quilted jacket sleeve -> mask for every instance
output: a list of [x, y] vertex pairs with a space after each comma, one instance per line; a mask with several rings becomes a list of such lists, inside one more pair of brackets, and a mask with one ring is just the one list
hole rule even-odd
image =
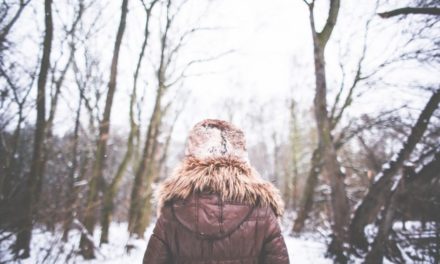
[[156, 225], [150, 238], [143, 260], [143, 264], [166, 264], [171, 263], [171, 254], [167, 245], [165, 237], [165, 220], [163, 215], [158, 218]]
[[267, 216], [266, 225], [267, 234], [265, 238], [261, 259], [263, 264], [289, 264], [289, 259], [287, 250], [286, 245], [279, 226], [278, 221], [275, 215], [272, 210], [268, 210], [269, 212]]

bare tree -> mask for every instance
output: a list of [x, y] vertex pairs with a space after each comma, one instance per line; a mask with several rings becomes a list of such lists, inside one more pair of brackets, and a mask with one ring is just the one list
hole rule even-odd
[[368, 193], [357, 208], [350, 224], [350, 243], [354, 251], [366, 251], [368, 246], [364, 233], [365, 226], [375, 220], [382, 207], [390, 198], [391, 192], [389, 191], [395, 182], [395, 175], [399, 173], [403, 166], [404, 162], [409, 158], [417, 143], [419, 142], [429, 123], [429, 120], [439, 105], [440, 101], [440, 89], [437, 89], [432, 95], [430, 99], [421, 113], [417, 121], [412, 128], [411, 133], [408, 137], [401, 150], [396, 157], [396, 158], [390, 161], [388, 166], [376, 176], [373, 184], [369, 189]]
[[[93, 152], [90, 147], [85, 151], [85, 155], [80, 153], [81, 117], [82, 110], [88, 100], [85, 95], [88, 87], [100, 86], [93, 78], [94, 72], [99, 66], [96, 59], [89, 55], [86, 46], [84, 52], [84, 59], [85, 63], [84, 67], [84, 71], [81, 71], [75, 58], [73, 59], [72, 64], [75, 78], [75, 82], [79, 92], [78, 104], [75, 110], [74, 130], [72, 135], [71, 158], [71, 166], [69, 166], [67, 185], [68, 194], [65, 203], [63, 221], [63, 235], [62, 240], [67, 242], [70, 229], [71, 229], [78, 214], [78, 204], [80, 189], [84, 184], [84, 178], [87, 168], [89, 158], [87, 155]], [[83, 128], [82, 135], [85, 135]], [[81, 165], [80, 162], [81, 158], [83, 160]], [[93, 130], [93, 126], [88, 128]]]
[[25, 120], [25, 107], [28, 101], [29, 96], [32, 87], [35, 81], [37, 74], [38, 68], [36, 67], [34, 71], [31, 72], [30, 77], [29, 83], [24, 87], [20, 87], [16, 84], [18, 83], [14, 78], [14, 80], [0, 68], [0, 74], [6, 81], [12, 93], [13, 100], [17, 106], [18, 110], [16, 115], [17, 119], [17, 123], [13, 133], [13, 138], [10, 147], [9, 155], [5, 156], [6, 165], [6, 169], [3, 177], [0, 178], [0, 190], [1, 196], [0, 200], [9, 200], [12, 194], [16, 188], [12, 183], [13, 179], [18, 177], [18, 159], [17, 155], [20, 143], [20, 139], [22, 130], [23, 123]]
[[335, 26], [339, 12], [340, 4], [340, 0], [331, 0], [328, 17], [322, 31], [317, 31], [315, 26], [314, 9], [315, 1], [309, 2], [305, 1], [309, 9], [314, 49], [315, 81], [316, 88], [315, 92], [314, 105], [315, 117], [317, 125], [318, 135], [318, 152], [322, 155], [323, 163], [323, 174], [325, 179], [327, 179], [331, 186], [332, 224], [333, 237], [329, 249], [329, 253], [334, 254], [339, 262], [345, 262], [344, 249], [343, 245], [346, 240], [346, 232], [345, 227], [348, 223], [349, 219], [349, 204], [346, 196], [344, 182], [344, 175], [340, 170], [340, 166], [337, 157], [336, 151], [331, 134], [332, 126], [331, 118], [327, 109], [327, 87], [325, 71], [325, 62], [324, 51]]
[[[125, 29], [128, 10], [128, 0], [123, 0], [121, 8], [121, 17], [116, 36], [113, 53], [110, 71], [106, 101], [102, 118], [100, 122], [99, 131], [99, 136], [96, 149], [96, 158], [93, 165], [92, 178], [91, 176], [84, 219], [84, 225], [89, 233], [89, 234], [93, 234], [96, 220], [96, 216], [95, 216], [98, 197], [99, 185], [103, 178], [103, 170], [105, 165], [107, 142], [109, 135], [111, 111], [112, 108], [114, 95], [116, 90], [117, 80], [119, 55], [122, 41]], [[91, 259], [94, 258], [94, 246], [88, 235], [83, 234], [81, 237], [80, 246], [82, 255], [87, 259]]]
[[[54, 63], [52, 75], [52, 80], [50, 102], [50, 106], [46, 122], [44, 143], [44, 147], [42, 151], [42, 170], [41, 174], [44, 175], [49, 153], [51, 151], [53, 132], [53, 125], [55, 117], [57, 110], [59, 98], [64, 81], [67, 73], [73, 61], [76, 50], [76, 32], [78, 25], [81, 20], [86, 8], [84, 4], [84, 0], [80, 0], [75, 8], [76, 8], [74, 17], [71, 25], [65, 30], [66, 36], [69, 40], [69, 53], [66, 64], [61, 69], [61, 71], [57, 77], [55, 73], [57, 67], [58, 61]], [[42, 188], [43, 180], [42, 176], [37, 184], [36, 199], [38, 203]]]
[[136, 124], [134, 110], [137, 99], [137, 86], [139, 74], [150, 34], [149, 28], [151, 13], [158, 0], [153, 0], [148, 6], [142, 1], [146, 15], [146, 19], [144, 33], [144, 38], [138, 58], [138, 60], [133, 79], [133, 86], [130, 98], [130, 109], [129, 114], [130, 126], [130, 130], [127, 141], [127, 148], [124, 156], [117, 170], [115, 175], [106, 190], [104, 196], [101, 220], [102, 229], [100, 243], [108, 243], [109, 226], [111, 221], [111, 215], [113, 211], [113, 201], [124, 174], [134, 152], [134, 147], [133, 145], [138, 128], [138, 124]]
[[402, 30], [402, 35], [410, 36], [403, 43], [401, 50], [397, 55], [393, 62], [398, 61], [416, 60], [424, 64], [422, 65], [438, 66], [440, 62], [439, 58], [440, 51], [438, 34], [435, 33], [440, 21], [440, 7], [438, 1], [434, 0], [413, 0], [407, 3], [408, 6], [377, 13], [382, 18], [390, 20], [394, 18], [394, 19], [399, 25], [405, 20], [413, 22], [412, 23], [411, 27], [404, 30]]
[[183, 8], [188, 1], [179, 2], [177, 5], [175, 1], [169, 0], [164, 3], [165, 9], [163, 28], [160, 35], [160, 48], [158, 64], [155, 75], [157, 82], [156, 95], [154, 101], [154, 107], [149, 122], [145, 138], [142, 154], [138, 165], [136, 169], [135, 178], [131, 194], [129, 214], [129, 222], [128, 229], [130, 234], [142, 237], [151, 217], [152, 207], [150, 200], [152, 193], [152, 185], [158, 175], [158, 171], [160, 160], [158, 139], [161, 133], [161, 126], [168, 107], [162, 105], [166, 92], [184, 81], [189, 76], [188, 72], [191, 66], [201, 63], [216, 60], [228, 52], [212, 57], [199, 59], [197, 58], [185, 63], [182, 67], [176, 67], [177, 56], [182, 53], [182, 49], [188, 42], [191, 36], [198, 32], [212, 29], [197, 26], [184, 31], [176, 36], [172, 35], [172, 27], [176, 22]]
[[[70, 167], [68, 189], [69, 189], [67, 201], [65, 211], [66, 209], [66, 215], [64, 216], [63, 231], [63, 235], [62, 240], [66, 242], [68, 240], [68, 236], [70, 228], [73, 222], [74, 214], [74, 209], [78, 193], [75, 189], [75, 184], [77, 180], [76, 174], [78, 165], [78, 151], [79, 137], [80, 123], [81, 111], [83, 103], [83, 97], [84, 96], [80, 95], [76, 112], [74, 130], [72, 138], [73, 143], [72, 152], [72, 166]], [[83, 89], [80, 88], [80, 93], [83, 93]]]
[[30, 249], [30, 244], [32, 232], [35, 201], [38, 184], [42, 175], [42, 158], [45, 127], [46, 120], [45, 119], [45, 97], [47, 76], [50, 66], [50, 57], [52, 46], [53, 31], [52, 8], [52, 0], [45, 0], [45, 33], [43, 45], [43, 54], [38, 79], [37, 88], [38, 88], [36, 109], [37, 111], [36, 126], [31, 170], [27, 178], [26, 191], [24, 192], [22, 213], [23, 214], [18, 225], [20, 229], [17, 234], [17, 238], [14, 247], [14, 251], [17, 257], [21, 258], [25, 258], [29, 257]]
[[166, 79], [165, 73], [166, 69], [166, 54], [168, 42], [168, 36], [172, 22], [172, 18], [170, 8], [172, 1], [168, 0], [166, 3], [166, 18], [164, 30], [161, 36], [161, 40], [160, 45], [161, 49], [160, 55], [159, 66], [157, 72], [158, 87], [156, 93], [155, 101], [153, 110], [148, 127], [144, 146], [140, 163], [136, 171], [135, 179], [131, 195], [131, 200], [129, 214], [129, 224], [128, 229], [130, 233], [142, 237], [148, 223], [149, 211], [150, 210], [145, 207], [150, 206], [148, 201], [151, 194], [151, 185], [153, 181], [154, 156], [155, 156], [157, 145], [157, 138], [159, 134], [160, 123], [162, 118], [162, 110], [161, 103], [166, 87], [165, 83]]
[[[346, 76], [347, 69], [340, 60], [340, 66], [342, 73], [342, 79], [332, 105], [329, 112], [321, 113], [321, 123], [328, 119], [329, 125], [329, 134], [336, 134], [336, 130], [347, 110], [353, 103], [356, 90], [358, 90], [362, 82], [371, 77], [373, 74], [364, 74], [364, 62], [366, 58], [367, 50], [367, 39], [372, 18], [371, 16], [366, 22], [363, 34], [363, 42], [360, 56], [354, 69], [354, 77], [349, 83]], [[324, 158], [323, 154], [322, 143], [319, 143], [317, 148], [313, 152], [311, 159], [311, 163], [309, 172], [301, 199], [297, 218], [295, 219], [292, 231], [297, 234], [302, 230], [309, 213], [312, 209], [313, 204], [314, 190], [318, 182], [318, 176], [323, 172]], [[325, 27], [319, 35], [315, 28], [312, 29], [317, 40], [313, 42], [315, 46], [315, 70], [316, 76], [324, 77], [325, 84], [325, 72], [320, 75], [318, 70], [325, 71], [324, 67], [320, 63], [324, 65], [325, 61], [319, 62], [324, 55], [319, 55], [319, 52], [324, 52], [326, 41], [322, 44], [321, 38], [323, 38], [329, 33], [324, 33]], [[334, 136], [330, 137], [331, 143], [335, 151], [338, 151], [346, 142], [362, 130], [359, 130], [347, 136], [345, 132], [353, 124], [350, 122], [339, 131], [339, 137]], [[315, 98], [315, 116], [317, 109], [322, 109], [327, 107], [327, 103], [321, 100], [325, 101], [326, 91], [324, 94], [321, 89], [318, 95], [318, 89]], [[331, 16], [336, 14], [330, 10], [326, 25], [328, 31], [330, 27], [334, 27], [332, 20]], [[312, 27], [314, 27], [313, 9], [314, 1], [307, 3], [309, 7], [311, 14]], [[338, 172], [340, 176], [343, 177], [342, 172]], [[319, 83], [322, 87], [322, 79]], [[320, 106], [316, 105], [320, 100]], [[340, 196], [341, 201], [345, 200]], [[318, 81], [315, 83], [318, 87]], [[327, 42], [329, 37], [327, 36]], [[345, 91], [346, 95], [343, 95]]]
[[[394, 218], [395, 197], [400, 195], [394, 191], [390, 191], [391, 186], [400, 186], [401, 182], [396, 179], [396, 175], [400, 175], [405, 161], [407, 161], [418, 143], [422, 140], [422, 136], [429, 124], [429, 120], [438, 106], [439, 102], [439, 88], [432, 88], [433, 93], [430, 99], [421, 113], [416, 123], [412, 126], [411, 131], [406, 140], [401, 150], [376, 176], [374, 181], [367, 194], [357, 208], [350, 224], [350, 242], [352, 247], [352, 251], [358, 253], [365, 253], [368, 249], [368, 244], [363, 231], [366, 225], [374, 221], [378, 216], [381, 211], [383, 212], [383, 216], [379, 226], [379, 233], [368, 255], [368, 262], [374, 261], [380, 259], [384, 252], [380, 247], [384, 245], [379, 240], [387, 236], [391, 224]], [[414, 2], [414, 7], [410, 7], [400, 8], [386, 12], [378, 13], [383, 18], [388, 18], [396, 16], [400, 16], [404, 17], [411, 14], [425, 15], [423, 21], [424, 25], [410, 38], [409, 42], [413, 42], [423, 37], [423, 33], [424, 29], [429, 28], [438, 22], [439, 15], [434, 13], [437, 8], [435, 1], [423, 0], [418, 0]], [[415, 56], [410, 56], [406, 53], [399, 57], [400, 60], [405, 60], [413, 57], [417, 59], [425, 56], [430, 57], [428, 61], [435, 61], [435, 57], [437, 57], [438, 49], [428, 49], [418, 46], [414, 52]], [[385, 210], [382, 210], [382, 206], [385, 206]]]

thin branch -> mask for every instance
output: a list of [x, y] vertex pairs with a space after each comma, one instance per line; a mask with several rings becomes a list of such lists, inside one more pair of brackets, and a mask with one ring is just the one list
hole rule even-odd
[[[169, 20], [169, 26], [170, 28], [173, 23], [177, 20], [175, 19], [177, 16], [181, 11], [183, 7], [189, 0], [185, 0], [181, 1], [180, 5], [177, 6], [175, 13], [171, 15], [171, 17], [168, 16]], [[171, 2], [168, 2], [167, 13], [170, 14], [170, 12]]]
[[[339, 103], [340, 98], [344, 85], [342, 82], [340, 90], [335, 100], [335, 103], [332, 108], [331, 116], [331, 129], [334, 129], [339, 122], [343, 115], [347, 107], [350, 106], [353, 100], [353, 93], [357, 86], [359, 82], [365, 80], [367, 77], [362, 76], [363, 64], [365, 60], [367, 51], [367, 43], [370, 26], [371, 20], [372, 22], [373, 17], [369, 18], [365, 25], [365, 29], [363, 39], [363, 44], [362, 49], [361, 56], [357, 64], [355, 76], [351, 85], [349, 89], [348, 88], [348, 93], [341, 108], [340, 108], [338, 112], [335, 117], [337, 104]], [[345, 73], [343, 71], [343, 81], [345, 77]], [[376, 11], [378, 6], [378, 2], [376, 2]], [[341, 63], [342, 71], [344, 69]]]
[[155, 5], [159, 0], [154, 0], [148, 5], [150, 6], [147, 6], [144, 0], [140, 0], [143, 6], [145, 11], [148, 15], [150, 14], [152, 10]]
[[303, 1], [309, 8], [313, 6], [314, 4], [314, 0], [311, 0], [310, 2], [306, 0], [303, 0]]
[[342, 62], [343, 61], [339, 61], [339, 66], [341, 70], [342, 74], [342, 76], [340, 86], [334, 102], [330, 112], [330, 120], [334, 120], [335, 113], [337, 106], [339, 103], [342, 93], [344, 89], [345, 85], [346, 74], [344, 66]]
[[347, 125], [340, 132], [338, 137], [334, 140], [335, 148], [338, 149], [350, 140], [363, 131], [372, 129], [374, 127], [378, 126], [382, 124], [390, 123], [393, 118], [392, 114], [397, 112], [406, 107], [405, 105], [398, 108], [383, 112], [378, 115], [379, 117], [372, 122], [360, 125], [354, 126], [353, 124], [355, 120], [351, 119]]
[[229, 50], [227, 51], [208, 58], [200, 59], [195, 59], [190, 61], [186, 64], [184, 65], [182, 70], [180, 74], [173, 80], [165, 85], [165, 87], [170, 87], [174, 85], [182, 79], [188, 76], [187, 75], [186, 73], [191, 66], [197, 64], [202, 63], [209, 62], [220, 59], [221, 58], [224, 56], [234, 52], [234, 50]]
[[202, 31], [206, 31], [215, 30], [219, 28], [203, 27], [199, 27], [201, 28], [193, 28], [187, 31], [181, 35], [176, 45], [175, 46], [169, 53], [167, 61], [165, 65], [168, 67], [175, 56], [178, 52], [186, 43], [185, 41], [192, 35], [198, 32]]
[[24, 9], [29, 3], [31, 0], [26, 1], [20, 0], [19, 8], [11, 20], [5, 27], [1, 29], [0, 34], [0, 46], [2, 45], [11, 29], [17, 21]]

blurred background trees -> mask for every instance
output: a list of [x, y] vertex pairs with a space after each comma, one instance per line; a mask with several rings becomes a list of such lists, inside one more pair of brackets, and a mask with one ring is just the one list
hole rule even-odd
[[[279, 188], [286, 203], [287, 214], [282, 220], [285, 231], [296, 237], [318, 232], [328, 245], [328, 257], [339, 263], [356, 261], [379, 264], [385, 258], [398, 264], [409, 260], [435, 263], [440, 261], [440, 174], [440, 114], [439, 110], [440, 6], [438, 1], [424, 0], [393, 1], [277, 0], [269, 8], [265, 3], [237, 2], [179, 0], [63, 1], [4, 0], [0, 4], [0, 242], [2, 252], [11, 252], [15, 259], [29, 258], [33, 231], [43, 230], [61, 234], [60, 245], [81, 234], [76, 253], [86, 259], [94, 258], [102, 245], [110, 242], [111, 223], [124, 222], [132, 239], [143, 239], [146, 229], [155, 219], [154, 191], [159, 183], [169, 175], [182, 157], [186, 134], [193, 124], [204, 118], [221, 118], [232, 122], [243, 128], [247, 136], [250, 159], [259, 172]], [[127, 250], [137, 245], [129, 240]], [[100, 236], [99, 244], [94, 237], [98, 232]]]

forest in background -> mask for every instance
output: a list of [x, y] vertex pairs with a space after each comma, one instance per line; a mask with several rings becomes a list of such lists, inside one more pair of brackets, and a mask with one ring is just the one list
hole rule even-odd
[[[81, 237], [75, 253], [85, 259], [94, 259], [100, 246], [109, 242], [111, 222], [126, 222], [130, 237], [143, 239], [146, 229], [155, 219], [154, 190], [161, 181], [170, 175], [183, 154], [185, 135], [198, 118], [220, 118], [233, 122], [246, 131], [251, 162], [264, 177], [274, 183], [282, 191], [287, 213], [281, 221], [293, 237], [317, 231], [326, 239], [328, 256], [336, 262], [382, 263], [385, 259], [397, 263], [415, 262], [440, 263], [440, 84], [440, 4], [437, 0], [363, 1], [360, 15], [354, 11], [356, 4], [338, 0], [291, 0], [299, 3], [306, 18], [300, 27], [307, 28], [306, 34], [295, 39], [308, 45], [304, 53], [287, 58], [293, 62], [289, 67], [292, 77], [288, 87], [274, 99], [261, 100], [246, 78], [232, 81], [232, 88], [206, 109], [203, 100], [211, 101], [218, 93], [207, 88], [202, 93], [191, 90], [201, 78], [212, 79], [221, 71], [235, 63], [236, 54], [242, 52], [231, 41], [220, 39], [225, 29], [213, 14], [219, 1], [169, 0], [71, 1], [2, 0], [0, 6], [0, 243], [14, 240], [13, 246], [0, 249], [12, 253], [14, 259], [0, 259], [0, 263], [29, 258], [33, 229], [62, 233], [62, 243], [67, 243], [73, 230], [79, 231]], [[416, 233], [407, 231], [404, 223], [409, 221], [421, 222], [421, 227]], [[246, 85], [251, 88], [250, 96], [240, 96]], [[93, 241], [93, 235], [99, 229], [101, 242]]]

